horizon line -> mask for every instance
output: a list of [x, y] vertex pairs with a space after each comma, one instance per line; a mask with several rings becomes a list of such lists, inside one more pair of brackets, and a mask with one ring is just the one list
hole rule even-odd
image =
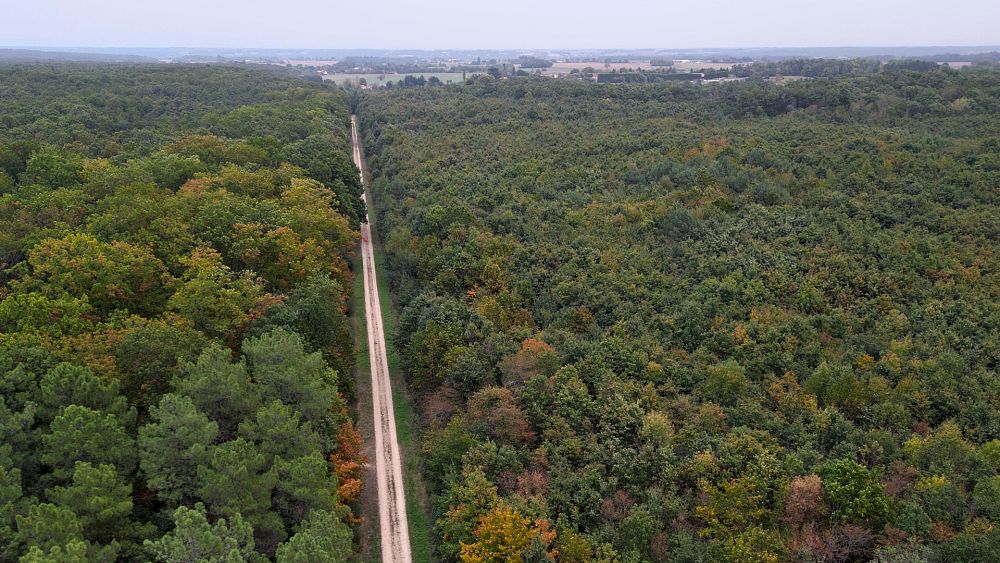
[[738, 46], [718, 47], [659, 47], [645, 46], [622, 47], [602, 46], [578, 47], [374, 47], [370, 46], [354, 47], [307, 47], [285, 46], [281, 47], [269, 46], [241, 46], [145, 45], [140, 46], [116, 45], [58, 45], [50, 44], [0, 45], [0, 49], [196, 49], [225, 50], [277, 50], [314, 51], [348, 50], [411, 51], [540, 51], [575, 51], [598, 50], [621, 51], [646, 51], [650, 50], [671, 51], [726, 50], [833, 49], [900, 49], [909, 48], [932, 49], [938, 48], [987, 49], [1000, 49], [1000, 43], [994, 44], [877, 44], [803, 45]]

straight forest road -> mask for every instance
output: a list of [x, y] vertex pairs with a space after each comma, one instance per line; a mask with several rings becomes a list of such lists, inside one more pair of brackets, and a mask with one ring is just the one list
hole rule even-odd
[[[382, 562], [410, 563], [412, 559], [404, 494], [400, 448], [398, 444], [393, 400], [376, 274], [372, 237], [369, 223], [365, 222], [361, 227], [361, 247], [364, 282], [366, 322], [367, 326], [375, 436], [377, 488], [378, 495]], [[353, 159], [359, 170], [363, 187], [365, 182], [362, 154], [357, 129], [356, 117], [351, 115]], [[367, 188], [363, 196], [366, 206], [371, 204]]]

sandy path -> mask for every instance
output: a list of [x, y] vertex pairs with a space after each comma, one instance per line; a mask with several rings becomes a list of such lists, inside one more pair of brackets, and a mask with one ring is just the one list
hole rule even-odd
[[[412, 561], [402, 475], [400, 451], [397, 438], [392, 392], [385, 346], [381, 310], [377, 285], [374, 255], [369, 223], [363, 223], [361, 227], [361, 243], [370, 365], [372, 381], [372, 398], [374, 414], [377, 486], [378, 492], [382, 562], [407, 563]], [[361, 172], [362, 185], [365, 181], [355, 116], [352, 116], [352, 144], [354, 161]], [[367, 205], [369, 201], [367, 191], [364, 196]]]

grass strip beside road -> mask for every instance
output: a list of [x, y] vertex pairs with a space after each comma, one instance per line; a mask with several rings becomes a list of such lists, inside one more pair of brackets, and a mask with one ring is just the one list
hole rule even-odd
[[393, 302], [386, 278], [383, 252], [373, 226], [374, 251], [376, 266], [376, 278], [379, 294], [384, 297], [380, 300], [385, 340], [384, 338], [391, 380], [398, 441], [403, 453], [403, 474], [405, 489], [406, 507], [413, 562], [433, 562], [432, 523], [429, 515], [428, 496], [422, 478], [422, 467], [420, 461], [421, 439], [418, 420], [406, 388], [406, 383], [402, 373], [399, 356], [395, 346], [396, 323]]

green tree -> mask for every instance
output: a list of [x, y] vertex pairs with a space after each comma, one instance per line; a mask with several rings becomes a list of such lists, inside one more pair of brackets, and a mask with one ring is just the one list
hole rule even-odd
[[83, 540], [83, 526], [81, 521], [69, 508], [47, 503], [43, 503], [32, 506], [27, 513], [16, 517], [18, 531], [17, 535], [19, 542], [26, 548], [38, 547], [43, 550], [48, 550], [53, 547], [67, 545], [71, 540]]
[[282, 327], [300, 334], [306, 342], [309, 350], [322, 352], [329, 365], [341, 375], [337, 388], [350, 389], [353, 380], [342, 376], [352, 372], [354, 364], [354, 343], [345, 311], [345, 292], [341, 283], [322, 274], [300, 283], [288, 293], [287, 300], [269, 308], [264, 316], [255, 322], [250, 332], [251, 336], [264, 334], [276, 328]]
[[75, 466], [71, 485], [64, 487], [55, 487], [47, 491], [48, 498], [57, 505], [68, 508], [78, 517], [82, 526], [82, 534], [88, 540], [103, 544], [109, 544], [113, 539], [120, 538], [129, 526], [132, 509], [132, 487], [123, 481], [112, 465], [93, 465], [87, 462], [78, 462]]
[[209, 465], [197, 467], [197, 472], [201, 485], [199, 493], [212, 514], [233, 517], [238, 514], [253, 526], [255, 542], [259, 551], [272, 554], [277, 545], [286, 538], [284, 525], [276, 513], [271, 511], [271, 498], [278, 480], [278, 472], [268, 464], [266, 457], [251, 443], [241, 438], [214, 447]]
[[15, 517], [21, 510], [24, 502], [21, 481], [21, 471], [3, 462], [3, 455], [0, 451], [0, 560], [13, 560], [16, 555], [16, 522]]
[[338, 507], [336, 475], [331, 471], [329, 462], [317, 451], [304, 456], [288, 460], [279, 460], [276, 465], [278, 479], [273, 497], [274, 509], [283, 517], [289, 528], [299, 524], [309, 515], [318, 510], [335, 511]]
[[209, 339], [202, 333], [189, 326], [180, 326], [168, 320], [152, 320], [128, 331], [114, 350], [115, 365], [121, 376], [122, 390], [129, 399], [141, 412], [146, 412], [151, 405], [155, 405], [163, 394], [168, 391], [173, 380], [180, 371], [180, 366], [194, 359], [208, 345]]
[[190, 256], [182, 260], [186, 268], [180, 286], [167, 302], [167, 309], [189, 319], [196, 328], [211, 336], [224, 337], [250, 320], [249, 312], [259, 301], [264, 294], [263, 285], [250, 274], [237, 275], [224, 265], [220, 253], [210, 248], [203, 247], [194, 250]]
[[327, 510], [312, 510], [306, 520], [297, 527], [294, 535], [277, 549], [277, 562], [282, 563], [310, 563], [320, 561], [335, 563], [351, 561], [353, 550], [353, 535], [350, 529], [335, 512]]
[[22, 477], [37, 481], [39, 461], [37, 454], [38, 438], [34, 429], [37, 407], [32, 403], [27, 403], [21, 411], [15, 411], [8, 408], [4, 397], [0, 396], [0, 462], [8, 462], [12, 468], [20, 470]]
[[40, 419], [51, 421], [66, 407], [70, 405], [84, 406], [94, 410], [124, 416], [128, 411], [125, 399], [119, 393], [117, 380], [102, 380], [93, 374], [90, 368], [63, 363], [46, 372], [39, 382], [38, 400]]
[[979, 480], [976, 484], [973, 490], [972, 498], [975, 503], [978, 513], [994, 521], [1000, 520], [1000, 475]]
[[889, 506], [884, 490], [876, 479], [866, 468], [855, 462], [848, 460], [837, 460], [822, 466], [818, 472], [822, 480], [824, 498], [832, 510], [831, 517], [842, 522], [868, 525], [877, 529], [885, 522], [890, 513]]
[[265, 403], [277, 399], [301, 412], [305, 420], [311, 422], [317, 430], [325, 427], [336, 401], [336, 374], [329, 369], [320, 353], [307, 353], [302, 338], [296, 334], [283, 329], [278, 329], [259, 337], [248, 339], [244, 342], [243, 349], [255, 382], [259, 385]]
[[19, 181], [23, 184], [38, 184], [50, 188], [67, 187], [79, 184], [84, 160], [81, 156], [69, 153], [53, 147], [44, 147], [35, 152], [28, 158], [25, 171], [20, 174]]
[[271, 463], [277, 458], [288, 460], [306, 455], [316, 450], [318, 446], [324, 443], [320, 436], [314, 431], [310, 422], [302, 422], [300, 413], [280, 401], [275, 401], [259, 408], [254, 418], [246, 420], [239, 425], [238, 435], [255, 444]]
[[726, 406], [733, 406], [737, 400], [745, 395], [751, 385], [743, 367], [733, 360], [713, 365], [708, 370], [708, 375], [698, 391], [707, 398]]
[[138, 443], [139, 449], [139, 466], [149, 486], [162, 499], [175, 504], [195, 499], [200, 485], [198, 474], [199, 468], [208, 464], [212, 456], [212, 445], [219, 434], [218, 424], [202, 414], [188, 397], [169, 393], [163, 397], [158, 405], [150, 410], [150, 422], [139, 429]]
[[95, 464], [109, 464], [114, 466], [120, 475], [130, 475], [136, 464], [135, 441], [127, 432], [115, 415], [101, 413], [89, 408], [77, 405], [69, 405], [52, 422], [47, 433], [42, 436], [42, 447], [39, 459], [52, 469], [52, 478], [64, 482], [71, 480], [76, 462], [80, 461]]
[[155, 541], [146, 540], [146, 546], [154, 555], [157, 561], [165, 563], [182, 563], [196, 561], [208, 563], [236, 563], [254, 560], [254, 540], [252, 527], [237, 512], [228, 519], [220, 518], [210, 525], [203, 505], [199, 502], [193, 509], [181, 505], [173, 513], [174, 530]]
[[19, 559], [19, 563], [90, 563], [96, 561], [115, 561], [119, 553], [115, 545], [104, 546], [95, 546], [83, 540], [71, 539], [64, 545], [53, 545], [44, 550], [37, 546], [33, 546]]
[[173, 383], [177, 392], [187, 397], [206, 415], [218, 424], [224, 438], [234, 437], [239, 423], [253, 414], [260, 402], [259, 391], [251, 381], [244, 362], [232, 363], [230, 351], [216, 344], [207, 347], [193, 363], [184, 364], [179, 375]]

